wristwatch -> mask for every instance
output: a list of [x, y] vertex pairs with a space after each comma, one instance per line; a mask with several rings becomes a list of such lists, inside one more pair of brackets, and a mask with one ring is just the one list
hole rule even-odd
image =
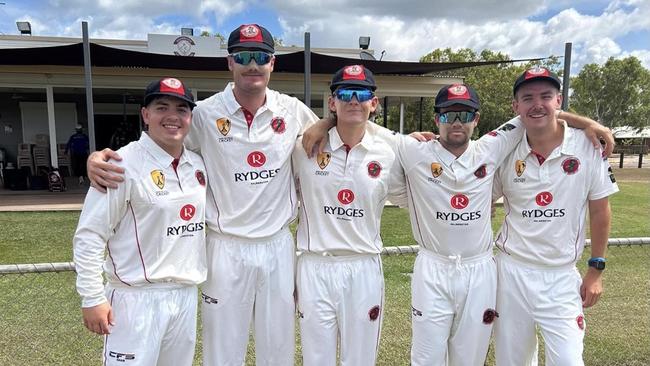
[[606, 259], [602, 257], [593, 257], [588, 260], [588, 266], [596, 269], [601, 271], [605, 269], [606, 263]]

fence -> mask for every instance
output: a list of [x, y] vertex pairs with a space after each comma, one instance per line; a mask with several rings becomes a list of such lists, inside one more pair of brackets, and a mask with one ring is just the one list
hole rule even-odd
[[[75, 275], [73, 263], [46, 263], [42, 264], [0, 265], [0, 365], [101, 365], [102, 338], [87, 331], [82, 324], [79, 299], [75, 289]], [[650, 243], [650, 238], [609, 239], [611, 258], [630, 259], [649, 254], [647, 250], [628, 250], [627, 247], [646, 248]], [[417, 246], [385, 247], [383, 255], [392, 256], [417, 253]], [[382, 340], [382, 352], [391, 353], [391, 347], [410, 347], [406, 344], [392, 344], [389, 337]], [[646, 291], [635, 291], [639, 299], [624, 299], [623, 303], [645, 301]], [[406, 298], [396, 311], [410, 313], [410, 305]], [[410, 324], [403, 325], [405, 333], [410, 331]], [[382, 361], [381, 352], [378, 365], [387, 364]], [[611, 278], [612, 286], [619, 281]], [[199, 352], [194, 363], [198, 364]], [[621, 323], [621, 329], [628, 325]], [[384, 332], [390, 332], [389, 325]], [[648, 271], [642, 267], [638, 271]], [[299, 361], [299, 352], [295, 357]]]

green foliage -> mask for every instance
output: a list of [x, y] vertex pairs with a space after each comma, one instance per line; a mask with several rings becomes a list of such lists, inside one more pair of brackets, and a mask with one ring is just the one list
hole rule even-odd
[[[494, 129], [514, 116], [511, 106], [512, 98], [512, 87], [516, 78], [528, 68], [537, 65], [544, 66], [561, 75], [561, 63], [557, 57], [550, 57], [540, 61], [521, 64], [506, 63], [474, 67], [462, 68], [440, 72], [435, 75], [449, 77], [462, 77], [467, 85], [471, 86], [478, 92], [481, 103], [481, 118], [474, 137], [480, 136]], [[508, 61], [512, 59], [506, 54], [489, 50], [484, 50], [479, 53], [467, 48], [456, 50], [446, 49], [436, 49], [420, 58], [420, 62], [450, 62], [454, 63], [465, 62]], [[420, 101], [409, 101], [405, 106], [405, 134], [419, 129], [419, 107]], [[423, 109], [423, 121], [422, 130], [435, 130], [433, 106], [434, 106], [434, 98], [424, 98]], [[399, 102], [391, 102], [396, 105], [389, 106], [389, 115], [388, 128], [399, 131]]]
[[623, 59], [610, 58], [604, 65], [592, 64], [587, 64], [576, 77], [572, 78], [571, 85], [573, 92], [570, 98], [570, 107], [578, 113], [585, 115], [600, 122], [609, 127], [626, 126], [633, 126], [639, 128], [650, 125], [650, 119], [648, 115], [650, 111], [650, 70], [646, 69], [636, 57], [632, 56]]

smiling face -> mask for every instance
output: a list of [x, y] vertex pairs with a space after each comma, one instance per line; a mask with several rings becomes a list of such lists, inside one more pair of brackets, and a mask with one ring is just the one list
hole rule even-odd
[[229, 70], [233, 72], [233, 78], [236, 90], [240, 91], [244, 94], [256, 94], [265, 93], [270, 79], [270, 75], [274, 67], [275, 56], [272, 56], [270, 62], [264, 65], [259, 65], [252, 59], [248, 65], [243, 65], [236, 63], [233, 57], [229, 55], [227, 58]]
[[[467, 148], [469, 141], [478, 122], [480, 117], [479, 113], [477, 112], [473, 121], [466, 123], [461, 122], [458, 119], [444, 123], [440, 122], [439, 114], [436, 114], [435, 121], [438, 127], [440, 135], [439, 140], [443, 147], [452, 152], [459, 150], [463, 151]], [[471, 107], [459, 104], [455, 104], [441, 109], [440, 108], [440, 113], [444, 113], [452, 111], [457, 112], [463, 111], [472, 112], [476, 110]]]
[[524, 84], [519, 87], [512, 104], [514, 112], [520, 115], [526, 129], [531, 131], [540, 130], [547, 128], [556, 122], [555, 111], [560, 108], [562, 101], [562, 95], [555, 85], [547, 81], [531, 81]]
[[375, 95], [369, 100], [363, 102], [359, 102], [356, 96], [353, 96], [351, 100], [348, 102], [343, 101], [334, 96], [330, 96], [328, 102], [330, 111], [335, 112], [337, 117], [337, 124], [362, 124], [369, 120], [370, 114], [376, 110], [378, 103], [378, 99]]
[[183, 141], [189, 131], [192, 113], [190, 107], [187, 102], [175, 97], [168, 96], [164, 96], [155, 99], [146, 106], [142, 108], [141, 112], [143, 120], [147, 126], [148, 135], [162, 148], [171, 155], [175, 157], [179, 157], [182, 151]]

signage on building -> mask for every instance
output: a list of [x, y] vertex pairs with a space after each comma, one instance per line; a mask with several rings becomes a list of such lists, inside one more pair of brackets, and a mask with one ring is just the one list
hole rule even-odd
[[226, 48], [221, 49], [220, 39], [213, 37], [187, 36], [179, 35], [148, 34], [148, 52], [173, 55], [184, 56], [217, 57], [223, 57], [227, 55]]

